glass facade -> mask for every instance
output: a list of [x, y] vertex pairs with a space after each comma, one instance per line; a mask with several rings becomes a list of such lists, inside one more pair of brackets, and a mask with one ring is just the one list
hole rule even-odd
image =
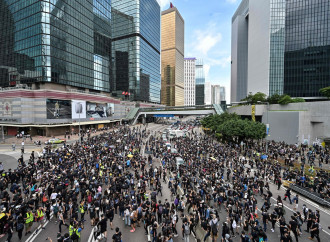
[[[25, 84], [40, 82], [50, 82], [103, 91], [110, 91], [110, 73], [111, 69], [110, 62], [111, 40], [111, 13], [110, 0], [88, 0], [83, 3], [78, 1], [50, 0], [45, 1], [33, 0], [20, 1], [6, 0], [1, 0], [0, 11], [5, 13], [6, 18], [1, 18], [1, 26], [6, 25], [1, 37], [0, 51], [1, 61], [1, 74], [2, 86], [14, 85], [18, 83]], [[5, 47], [11, 42], [9, 50]]]
[[149, 101], [159, 103], [160, 101], [160, 11], [160, 7], [156, 0], [112, 0], [112, 50], [113, 72], [113, 78], [111, 84], [111, 89], [114, 96], [123, 96], [122, 93], [126, 92], [130, 93], [129, 99], [136, 100]]
[[196, 99], [195, 104], [198, 105], [204, 105], [205, 101], [205, 74], [203, 64], [203, 60], [199, 59], [197, 59], [196, 62], [196, 76], [195, 74], [196, 80]]
[[90, 0], [80, 1], [58, 0], [26, 0], [22, 1], [6, 0], [0, 0], [0, 86], [4, 87], [19, 84], [28, 84], [46, 82], [50, 82], [99, 91], [112, 92], [115, 97], [125, 91], [130, 93], [130, 99], [160, 103], [160, 7], [156, 0]]
[[286, 0], [286, 30], [285, 53], [284, 93], [294, 97], [320, 97], [319, 89], [325, 87], [330, 86], [330, 12], [330, 0], [317, 0], [313, 1], [299, 0]]
[[170, 106], [184, 106], [184, 21], [177, 9], [174, 7], [169, 9], [162, 12], [161, 33], [162, 38], [161, 45], [162, 54], [161, 56], [162, 79], [161, 87], [161, 103]]
[[269, 96], [276, 94], [283, 94], [284, 65], [285, 38], [285, 0], [271, 0], [270, 3], [270, 51], [269, 84]]

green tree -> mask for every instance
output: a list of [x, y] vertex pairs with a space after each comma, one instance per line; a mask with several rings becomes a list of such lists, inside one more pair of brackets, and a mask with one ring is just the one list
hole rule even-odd
[[328, 87], [322, 88], [319, 90], [321, 94], [329, 99], [330, 99], [330, 86]]
[[292, 98], [288, 95], [283, 95], [279, 101], [279, 104], [284, 105], [288, 104], [292, 102]]
[[293, 103], [305, 102], [306, 101], [302, 98], [293, 98], [292, 100], [292, 104]]
[[277, 94], [274, 94], [268, 97], [267, 100], [269, 103], [270, 104], [279, 104], [280, 99], [284, 96], [279, 94], [275, 93]]
[[250, 92], [247, 97], [241, 100], [242, 101], [244, 101], [250, 104], [257, 104], [259, 102], [266, 102], [267, 98], [267, 95], [263, 93], [259, 92], [258, 92], [254, 94], [253, 94]]

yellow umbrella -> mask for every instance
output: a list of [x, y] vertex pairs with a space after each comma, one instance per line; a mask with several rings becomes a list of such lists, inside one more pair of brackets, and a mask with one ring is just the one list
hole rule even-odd
[[216, 158], [212, 157], [211, 158], [212, 160], [216, 160]]
[[127, 155], [127, 157], [132, 158], [133, 156], [134, 155], [131, 154]]

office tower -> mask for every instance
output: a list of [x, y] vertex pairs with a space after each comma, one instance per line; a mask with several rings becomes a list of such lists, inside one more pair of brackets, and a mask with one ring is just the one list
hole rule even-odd
[[255, 93], [262, 92], [267, 95], [271, 95], [275, 93], [283, 94], [284, 63], [285, 25], [285, 0], [242, 0], [242, 1], [232, 18], [232, 42], [231, 50], [232, 54], [231, 69], [231, 101], [236, 102], [246, 97], [249, 92]]
[[221, 89], [220, 85], [212, 85], [212, 92], [211, 99], [212, 97], [211, 104], [220, 104], [221, 102]]
[[250, 93], [262, 92], [268, 95], [279, 94], [289, 94], [289, 96], [316, 99], [320, 97], [319, 89], [330, 85], [330, 75], [329, 71], [330, 59], [329, 20], [330, 2], [326, 0], [311, 1], [295, 0], [243, 0], [232, 18], [232, 51], [231, 86], [231, 101], [239, 101]]
[[111, 89], [114, 96], [122, 97], [131, 100], [148, 101], [160, 103], [160, 89], [161, 85], [160, 76], [160, 7], [156, 0], [111, 0], [112, 34], [112, 46], [113, 76], [111, 84]]
[[196, 58], [184, 58], [184, 106], [191, 106], [195, 105], [195, 94], [196, 84], [195, 79], [196, 65], [195, 67]]
[[161, 15], [161, 103], [170, 106], [184, 106], [184, 21], [182, 17], [177, 9], [171, 5], [169, 9], [162, 12]]
[[221, 86], [220, 89], [220, 101], [226, 101], [226, 91], [224, 86]]
[[0, 0], [0, 40], [0, 87], [14, 86], [18, 84], [26, 84], [33, 89], [44, 89], [73, 90], [110, 93], [114, 96], [121, 97], [122, 93], [129, 93], [129, 99], [156, 102], [160, 103], [160, 7], [156, 0], [122, 0], [50, 1], [43, 0], [19, 1], [10, 1]]
[[[111, 54], [111, 11], [110, 0], [104, 1], [87, 1], [83, 3], [79, 1], [72, 2], [64, 1], [8, 1], [0, 0], [0, 24], [1, 28], [0, 37], [0, 86], [5, 87], [20, 84], [27, 84], [38, 89], [41, 83], [55, 83], [85, 89], [110, 92]], [[102, 2], [102, 6], [98, 2]]]
[[205, 82], [204, 95], [204, 104], [206, 105], [210, 105], [212, 102], [212, 87], [211, 82]]
[[197, 59], [196, 62], [196, 99], [195, 104], [198, 105], [204, 105], [205, 93], [205, 73], [203, 64], [203, 60], [199, 59]]
[[330, 73], [329, 69], [330, 65], [330, 0], [305, 1], [291, 0], [286, 2], [285, 31], [284, 83], [284, 93], [294, 97], [301, 97], [315, 99], [320, 96], [319, 89], [330, 86]]

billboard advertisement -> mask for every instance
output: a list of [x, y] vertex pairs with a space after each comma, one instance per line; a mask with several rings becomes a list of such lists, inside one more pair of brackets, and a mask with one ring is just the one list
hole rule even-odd
[[69, 100], [48, 99], [47, 99], [46, 101], [47, 115], [47, 119], [71, 119], [71, 101]]
[[107, 116], [110, 117], [114, 115], [114, 105], [115, 107], [114, 103], [107, 103], [107, 109], [106, 113], [107, 111]]
[[86, 101], [76, 100], [72, 100], [72, 119], [85, 119], [86, 117]]
[[87, 102], [86, 106], [87, 108], [86, 112], [87, 118], [102, 118], [107, 117], [107, 104], [103, 104], [97, 103]]

